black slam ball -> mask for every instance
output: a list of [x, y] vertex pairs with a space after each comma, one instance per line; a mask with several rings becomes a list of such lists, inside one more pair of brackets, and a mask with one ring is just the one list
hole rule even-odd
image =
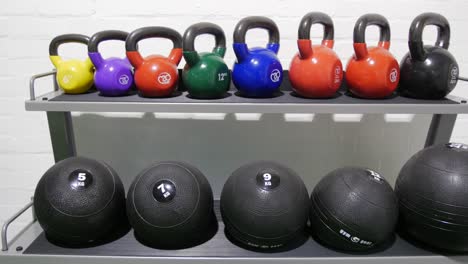
[[103, 240], [107, 240], [123, 227], [128, 226], [125, 210], [125, 191], [122, 183], [116, 172], [105, 163], [83, 157], [71, 157], [58, 162], [43, 175], [36, 187], [34, 198], [34, 207], [37, 218], [45, 233], [47, 238], [51, 241], [59, 244], [71, 246], [83, 246]]
[[245, 165], [234, 171], [225, 184], [222, 191], [220, 204], [222, 217], [225, 225], [227, 235], [238, 245], [256, 250], [269, 250], [280, 249], [297, 241], [302, 240], [307, 236], [305, 230], [309, 213], [308, 194], [305, 185], [300, 177], [289, 168], [273, 161], [257, 161]]
[[127, 211], [129, 220], [134, 229], [135, 235], [139, 241], [151, 247], [169, 249], [185, 248], [197, 245], [206, 241], [214, 235], [217, 229], [217, 222], [213, 208], [213, 193], [208, 181], [200, 170], [187, 163], [174, 161], [163, 161], [155, 164], [144, 170], [134, 179], [127, 196]]
[[408, 160], [401, 170], [395, 186], [399, 202], [400, 214], [400, 222], [399, 229], [411, 238], [437, 249], [461, 252], [468, 252], [468, 145], [456, 143], [448, 143], [425, 148], [417, 153]]
[[376, 172], [369, 169], [353, 167], [344, 167], [331, 172], [321, 179], [314, 189], [311, 196], [311, 211], [310, 220], [313, 234], [315, 238], [330, 247], [340, 250], [362, 252], [369, 251], [390, 240], [393, 236], [398, 217], [398, 208], [397, 199], [392, 188], [386, 180]]

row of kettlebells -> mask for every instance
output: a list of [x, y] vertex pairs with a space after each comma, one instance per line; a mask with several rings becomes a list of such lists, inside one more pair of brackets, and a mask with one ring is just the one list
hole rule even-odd
[[[231, 74], [223, 59], [226, 49], [226, 39], [223, 30], [215, 24], [204, 22], [189, 26], [183, 37], [173, 29], [162, 27], [148, 27], [140, 28], [128, 34], [122, 31], [109, 30], [96, 33], [90, 39], [84, 35], [70, 34], [58, 36], [51, 41], [49, 50], [51, 61], [57, 69], [57, 83], [67, 93], [75, 94], [87, 92], [94, 83], [102, 96], [119, 96], [127, 94], [134, 83], [142, 96], [151, 97], [166, 97], [172, 95], [177, 87], [178, 79], [177, 67], [183, 55], [187, 63], [182, 74], [184, 83], [191, 97], [204, 99], [223, 97], [229, 88], [231, 81]], [[359, 97], [366, 98], [384, 98], [393, 94], [399, 85], [401, 94], [420, 99], [441, 99], [453, 90], [458, 80], [458, 65], [455, 59], [448, 51], [450, 35], [450, 26], [446, 18], [436, 13], [423, 13], [414, 19], [409, 32], [409, 53], [402, 59], [401, 66], [389, 51], [390, 41], [390, 27], [386, 18], [377, 14], [367, 14], [360, 17], [355, 24], [354, 33], [354, 54], [348, 63], [345, 78], [350, 92]], [[297, 43], [299, 52], [292, 60], [289, 71], [290, 82], [296, 94], [309, 98], [329, 98], [335, 95], [343, 80], [343, 68], [340, 59], [332, 49], [334, 44], [334, 28], [332, 19], [326, 13], [312, 12], [305, 15], [300, 22]], [[278, 91], [283, 79], [283, 68], [277, 57], [280, 36], [277, 25], [269, 18], [257, 16], [243, 18], [235, 27], [233, 48], [237, 58], [232, 71], [232, 81], [242, 95], [248, 97], [270, 97]], [[145, 58], [138, 52], [137, 43], [141, 40], [155, 37], [171, 39], [173, 48], [168, 56], [152, 55]], [[57, 55], [58, 45], [69, 42], [88, 44], [89, 58], [84, 61], [74, 60], [64, 61]], [[106, 40], [121, 40], [126, 42], [126, 58], [112, 58], [104, 59], [98, 51], [98, 44]], [[245, 39], [247, 31], [254, 28], [262, 28], [268, 31], [269, 39], [266, 47], [248, 48]], [[215, 36], [215, 46], [212, 52], [198, 53], [194, 47], [195, 38], [202, 34], [210, 34]], [[377, 47], [367, 47], [365, 40], [365, 30], [370, 25], [378, 26], [380, 30], [380, 39]], [[434, 46], [424, 46], [422, 39], [423, 29], [429, 25], [435, 25], [438, 29], [437, 41]], [[310, 31], [313, 24], [321, 24], [324, 28], [324, 35], [321, 45], [312, 45], [310, 38]]]

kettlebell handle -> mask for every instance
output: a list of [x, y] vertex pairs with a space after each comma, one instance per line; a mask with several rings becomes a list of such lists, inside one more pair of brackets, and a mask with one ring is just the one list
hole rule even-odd
[[377, 14], [365, 14], [359, 18], [356, 22], [354, 29], [353, 35], [354, 49], [358, 60], [365, 58], [368, 54], [367, 45], [365, 39], [365, 33], [368, 26], [374, 25], [379, 27], [380, 34], [378, 46], [384, 48], [388, 50], [390, 46], [390, 42], [391, 34], [389, 23], [387, 19], [381, 15]]
[[448, 21], [445, 17], [441, 15], [436, 13], [429, 13], [424, 13], [416, 17], [413, 21], [410, 28], [409, 35], [409, 47], [411, 58], [422, 61], [426, 59], [427, 53], [424, 47], [422, 37], [424, 28], [429, 25], [433, 25], [437, 27], [438, 31], [437, 38], [435, 45], [444, 49], [448, 49], [450, 40], [450, 26]]
[[[197, 36], [204, 34], [209, 34], [215, 36], [215, 46], [212, 52], [215, 52], [220, 49], [226, 49], [226, 38], [224, 32], [221, 27], [215, 24], [207, 22], [203, 22], [192, 25], [185, 32], [183, 38], [183, 47], [184, 51], [195, 51], [194, 43]], [[224, 51], [223, 54], [220, 54], [221, 57], [224, 57]]]
[[303, 17], [300, 23], [298, 31], [298, 45], [299, 51], [301, 58], [308, 58], [313, 55], [312, 44], [310, 37], [310, 31], [313, 24], [319, 24], [323, 25], [324, 35], [323, 33], [322, 45], [332, 49], [334, 45], [334, 26], [331, 17], [324, 13], [320, 12], [310, 12]]
[[242, 19], [238, 22], [234, 30], [233, 37], [234, 42], [233, 45], [234, 51], [238, 60], [242, 61], [249, 56], [249, 50], [245, 42], [246, 33], [249, 29], [258, 28], [267, 29], [269, 38], [266, 48], [277, 54], [279, 50], [279, 31], [277, 26], [275, 22], [267, 17], [259, 16], [250, 16]]
[[201, 22], [191, 26], [185, 31], [182, 42], [183, 46], [184, 54], [185, 59], [189, 65], [194, 65], [198, 62], [200, 58], [194, 47], [195, 38], [200, 35], [205, 34], [209, 34], [215, 36], [215, 46], [212, 51], [223, 59], [226, 51], [226, 38], [224, 32], [221, 27], [215, 24], [207, 22]]
[[126, 41], [126, 39], [128, 35], [128, 33], [123, 31], [117, 30], [104, 30], [106, 31], [101, 31], [96, 33], [90, 38], [88, 46], [88, 52], [98, 52], [98, 46], [101, 42], [109, 40], [117, 40]]
[[52, 56], [58, 56], [58, 48], [61, 44], [70, 43], [79, 43], [83, 44], [88, 45], [90, 38], [87, 36], [79, 34], [62, 34], [64, 35], [55, 36], [57, 37], [53, 38], [49, 45], [49, 55]]
[[131, 64], [135, 67], [139, 67], [143, 63], [144, 59], [138, 51], [137, 43], [141, 40], [151, 38], [165, 38], [171, 40], [173, 44], [173, 48], [170, 53], [168, 57], [171, 62], [177, 65], [180, 61], [182, 57], [182, 36], [176, 31], [170, 28], [164, 27], [144, 27], [135, 30], [128, 35], [125, 46], [127, 54], [130, 53], [135, 54], [129, 58]]
[[104, 30], [106, 31], [101, 31], [94, 34], [90, 39], [88, 46], [88, 54], [96, 69], [98, 69], [104, 64], [104, 60], [101, 54], [99, 53], [98, 48], [99, 43], [109, 40], [118, 40], [125, 41], [128, 35], [128, 33], [123, 31], [115, 30]]
[[245, 43], [245, 39], [247, 31], [254, 28], [260, 28], [268, 30], [269, 39], [268, 44], [279, 44], [279, 37], [280, 39], [278, 27], [274, 21], [266, 17], [258, 16], [251, 16], [242, 19], [238, 23], [235, 28], [233, 36], [234, 43]]
[[331, 17], [324, 13], [320, 12], [310, 12], [303, 17], [300, 23], [298, 31], [298, 39], [310, 39], [310, 31], [313, 24], [319, 24], [323, 25], [324, 29], [323, 41], [330, 40], [334, 40], [334, 25]]

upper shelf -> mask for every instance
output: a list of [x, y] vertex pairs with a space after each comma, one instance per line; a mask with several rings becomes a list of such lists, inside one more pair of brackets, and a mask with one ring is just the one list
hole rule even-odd
[[466, 99], [453, 96], [449, 96], [442, 100], [421, 100], [408, 98], [396, 95], [388, 99], [374, 100], [356, 98], [346, 93], [345, 85], [334, 99], [307, 99], [296, 96], [292, 90], [286, 73], [280, 91], [274, 98], [247, 98], [239, 96], [233, 86], [225, 98], [208, 100], [193, 99], [189, 97], [182, 84], [180, 84], [181, 92], [170, 98], [145, 98], [140, 96], [135, 92], [131, 95], [120, 97], [102, 97], [95, 89], [86, 94], [74, 95], [63, 94], [59, 89], [38, 97], [34, 97], [34, 80], [54, 73], [35, 76], [31, 81], [31, 99], [25, 102], [26, 111], [69, 111], [92, 112], [142, 112], [215, 113], [364, 113], [443, 114], [468, 113], [468, 105]]

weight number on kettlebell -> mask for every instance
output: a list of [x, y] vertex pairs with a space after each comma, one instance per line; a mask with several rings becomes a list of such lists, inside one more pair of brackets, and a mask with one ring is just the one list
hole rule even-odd
[[390, 73], [389, 77], [391, 82], [393, 83], [397, 81], [398, 77], [398, 70], [395, 68], [393, 68]]
[[224, 81], [228, 74], [226, 73], [218, 73], [218, 81]]

